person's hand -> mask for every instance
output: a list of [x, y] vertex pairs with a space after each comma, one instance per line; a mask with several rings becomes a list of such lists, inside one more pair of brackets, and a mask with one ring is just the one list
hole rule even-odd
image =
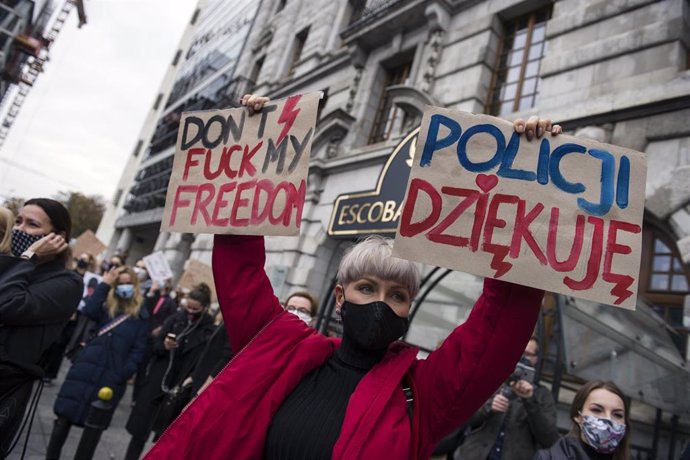
[[240, 101], [241, 105], [245, 106], [248, 108], [250, 115], [261, 110], [266, 103], [270, 101], [270, 98], [258, 95], [252, 94], [245, 94]]
[[103, 282], [111, 286], [115, 283], [119, 275], [119, 268], [117, 267], [113, 267], [105, 273], [103, 274], [102, 278], [102, 282]]
[[176, 341], [171, 339], [167, 336], [164, 340], [163, 345], [165, 349], [165, 350], [169, 351], [174, 349], [178, 347], [178, 345]]
[[519, 381], [511, 383], [511, 386], [516, 394], [521, 398], [526, 399], [531, 399], [534, 393], [534, 388], [532, 384], [525, 380], [519, 380]]
[[148, 298], [149, 297], [153, 297], [155, 293], [159, 291], [160, 289], [160, 283], [157, 281], [152, 281], [152, 283], [147, 293]]
[[501, 394], [496, 394], [493, 399], [491, 405], [491, 411], [496, 412], [507, 412], [509, 405], [509, 401], [506, 397]]
[[45, 262], [53, 259], [68, 248], [68, 245], [62, 236], [51, 232], [27, 248], [34, 253], [39, 263]]
[[520, 134], [524, 133], [528, 141], [531, 141], [534, 137], [538, 138], [542, 137], [544, 133], [549, 132], [553, 135], [557, 135], [562, 133], [562, 127], [557, 124], [553, 125], [550, 119], [541, 119], [537, 116], [532, 116], [526, 121], [520, 118], [513, 121], [514, 130]]
[[155, 328], [151, 331], [151, 336], [153, 337], [157, 337], [160, 335], [162, 328], [162, 326], [159, 326]]

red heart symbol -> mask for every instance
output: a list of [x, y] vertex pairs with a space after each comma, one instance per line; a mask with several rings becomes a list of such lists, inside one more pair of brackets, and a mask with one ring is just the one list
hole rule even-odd
[[476, 178], [476, 183], [483, 192], [487, 193], [497, 185], [498, 179], [496, 175], [491, 175], [479, 174]]

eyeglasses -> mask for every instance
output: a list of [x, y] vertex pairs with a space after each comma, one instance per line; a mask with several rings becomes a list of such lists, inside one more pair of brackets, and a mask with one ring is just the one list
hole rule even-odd
[[297, 307], [290, 305], [289, 305], [285, 307], [288, 312], [298, 312], [312, 316], [311, 312], [305, 308], [303, 307]]

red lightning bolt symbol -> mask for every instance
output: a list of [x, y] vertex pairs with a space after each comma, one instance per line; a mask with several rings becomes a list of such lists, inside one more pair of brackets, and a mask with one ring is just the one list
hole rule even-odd
[[297, 96], [292, 96], [287, 99], [283, 108], [283, 110], [278, 120], [278, 124], [283, 124], [283, 128], [277, 140], [276, 144], [280, 144], [280, 143], [289, 131], [301, 109], [295, 110], [295, 107], [301, 98], [301, 95], [295, 95]]

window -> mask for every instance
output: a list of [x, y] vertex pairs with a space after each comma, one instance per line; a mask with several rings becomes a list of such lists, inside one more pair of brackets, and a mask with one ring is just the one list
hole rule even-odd
[[683, 269], [682, 263], [678, 257], [674, 255], [669, 247], [661, 240], [661, 239], [655, 238], [652, 259], [652, 264], [650, 268], [649, 290], [654, 291], [659, 291], [684, 293], [689, 292], [687, 278]]
[[160, 92], [157, 96], [155, 101], [153, 105], [153, 110], [158, 110], [159, 107], [163, 97], [163, 94], [161, 93]]
[[406, 124], [406, 118], [408, 114], [394, 103], [387, 90], [388, 87], [395, 85], [407, 84], [409, 78], [412, 65], [412, 60], [410, 59], [405, 62], [393, 68], [385, 70], [385, 80], [369, 138], [368, 143], [370, 144], [387, 140], [395, 133], [400, 133], [402, 129]]
[[249, 86], [247, 91], [249, 92], [254, 89], [257, 85], [265, 59], [265, 56], [264, 56], [256, 60], [254, 64], [250, 75], [248, 84]]
[[685, 355], [689, 329], [683, 326], [683, 314], [685, 297], [690, 293], [689, 274], [680, 257], [672, 236], [660, 227], [645, 225], [643, 232], [642, 257], [639, 281], [639, 293], [652, 307], [678, 334], [671, 337], [681, 353]]
[[179, 62], [182, 52], [182, 50], [178, 49], [174, 57], [172, 64], [173, 66], [177, 66], [177, 65]]
[[534, 106], [540, 83], [539, 72], [540, 62], [545, 50], [545, 33], [546, 23], [552, 12], [548, 7], [518, 18], [504, 24], [504, 35], [499, 50], [497, 64], [493, 78], [488, 100], [487, 112], [493, 115], [503, 115], [528, 109]]
[[301, 58], [302, 52], [309, 32], [309, 28], [307, 27], [295, 36], [295, 41], [293, 47], [292, 56], [288, 70], [287, 75], [288, 77], [292, 77], [299, 62]]
[[139, 154], [143, 145], [143, 140], [139, 139], [134, 149], [133, 154], [134, 157], [138, 157]]

